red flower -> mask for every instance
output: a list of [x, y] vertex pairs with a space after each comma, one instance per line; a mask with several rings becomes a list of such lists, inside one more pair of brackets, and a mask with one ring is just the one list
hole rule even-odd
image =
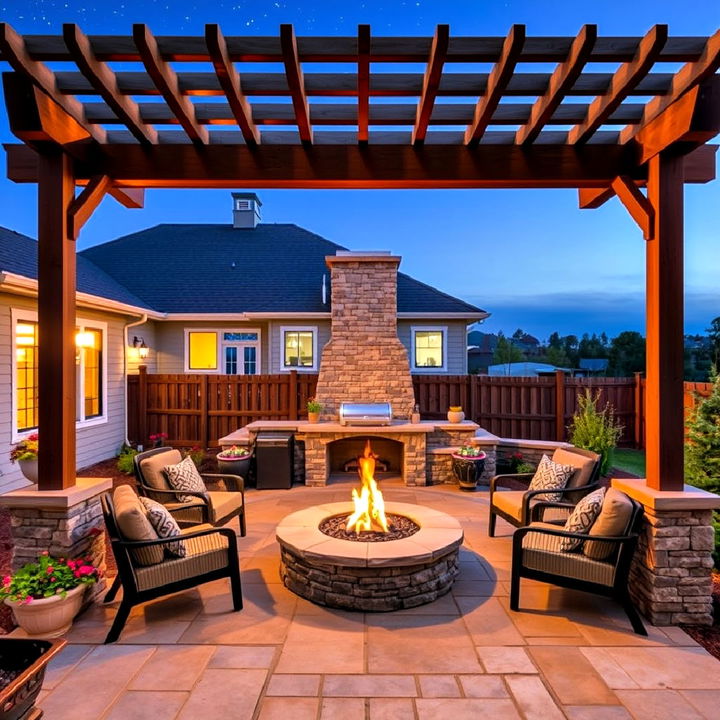
[[52, 566], [48, 566], [46, 570], [47, 574], [51, 574], [50, 575], [54, 572], [54, 568]]

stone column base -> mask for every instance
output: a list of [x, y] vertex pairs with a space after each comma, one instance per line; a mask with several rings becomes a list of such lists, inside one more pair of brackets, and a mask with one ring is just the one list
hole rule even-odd
[[12, 564], [13, 571], [29, 562], [34, 562], [41, 553], [46, 552], [52, 556], [68, 558], [89, 557], [103, 575], [100, 581], [90, 586], [86, 597], [89, 602], [105, 590], [104, 574], [106, 569], [105, 528], [99, 497], [112, 488], [112, 480], [107, 478], [78, 478], [75, 486], [63, 490], [41, 491], [34, 485], [0, 496], [0, 504], [7, 507], [11, 515], [11, 526], [14, 545]]
[[713, 566], [714, 530], [712, 523], [712, 510], [720, 506], [720, 496], [686, 485], [683, 492], [658, 491], [648, 487], [645, 480], [612, 479], [612, 486], [644, 505], [645, 519], [631, 571], [629, 586], [631, 596], [639, 610], [655, 625], [664, 626], [681, 624], [712, 625], [711, 570]]

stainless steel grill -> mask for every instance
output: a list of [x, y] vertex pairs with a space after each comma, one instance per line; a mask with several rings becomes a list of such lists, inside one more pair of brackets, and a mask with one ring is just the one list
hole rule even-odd
[[339, 416], [341, 425], [353, 425], [357, 426], [364, 425], [390, 425], [392, 420], [392, 409], [390, 403], [358, 403], [342, 402], [340, 406]]

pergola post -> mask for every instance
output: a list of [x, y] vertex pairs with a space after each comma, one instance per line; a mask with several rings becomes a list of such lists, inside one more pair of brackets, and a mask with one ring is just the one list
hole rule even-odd
[[38, 193], [38, 293], [39, 349], [38, 415], [41, 447], [39, 455], [39, 490], [55, 490], [69, 488], [75, 484], [76, 460], [76, 395], [75, 337], [76, 247], [68, 224], [68, 209], [74, 198], [75, 184], [71, 159], [60, 149], [40, 153]]
[[648, 486], [656, 490], [671, 491], [683, 490], [684, 482], [683, 347], [683, 157], [660, 152], [649, 161], [648, 197], [654, 209], [654, 232], [646, 247], [646, 406], [646, 474]]

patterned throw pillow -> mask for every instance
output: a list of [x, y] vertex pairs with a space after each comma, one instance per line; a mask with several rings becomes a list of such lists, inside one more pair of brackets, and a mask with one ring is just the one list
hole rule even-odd
[[[543, 455], [529, 486], [528, 490], [543, 490], [562, 489], [566, 487], [568, 481], [575, 471], [575, 467], [568, 465], [564, 465], [553, 462], [547, 455]], [[559, 502], [563, 496], [559, 493], [544, 493], [533, 497], [534, 501]]]
[[[583, 497], [577, 504], [571, 514], [568, 518], [563, 529], [568, 532], [577, 533], [588, 534], [590, 529], [601, 512], [605, 493], [605, 488], [600, 488]], [[583, 544], [584, 540], [573, 538], [560, 538], [560, 550], [564, 552], [572, 551], [577, 549]]]
[[[158, 538], [162, 539], [180, 536], [181, 532], [177, 523], [168, 510], [161, 504], [149, 498], [144, 497], [140, 497], [140, 501], [145, 509], [150, 523], [156, 531]], [[181, 558], [185, 557], [187, 553], [185, 545], [181, 540], [176, 542], [170, 543], [160, 546], [165, 548], [170, 555]]]
[[[205, 493], [207, 489], [192, 459], [188, 456], [179, 463], [175, 465], [168, 465], [163, 468], [168, 478], [168, 481], [172, 489], [180, 491], [200, 492]], [[179, 502], [187, 502], [196, 501], [199, 499], [191, 495], [185, 495], [179, 492], [176, 496]]]

